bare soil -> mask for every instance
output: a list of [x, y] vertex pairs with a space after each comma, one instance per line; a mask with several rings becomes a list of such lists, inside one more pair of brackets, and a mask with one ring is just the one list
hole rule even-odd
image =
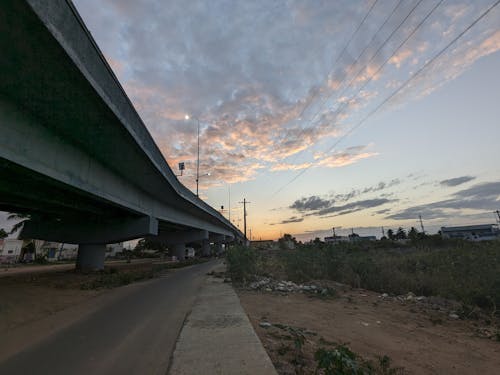
[[[345, 287], [338, 289], [334, 297], [322, 298], [301, 293], [285, 293], [254, 291], [239, 289], [238, 294], [241, 302], [279, 374], [313, 374], [316, 368], [314, 354], [318, 348], [334, 349], [337, 344], [346, 344], [354, 352], [365, 359], [376, 361], [386, 354], [391, 360], [391, 366], [404, 368], [404, 374], [500, 374], [500, 342], [495, 341], [497, 328], [483, 321], [453, 319], [449, 314], [438, 311], [430, 305], [421, 304], [414, 300], [406, 301], [395, 298], [382, 298], [378, 293]], [[297, 351], [294, 332], [301, 332], [306, 340], [301, 349]], [[260, 326], [262, 322], [272, 323], [268, 328]]]

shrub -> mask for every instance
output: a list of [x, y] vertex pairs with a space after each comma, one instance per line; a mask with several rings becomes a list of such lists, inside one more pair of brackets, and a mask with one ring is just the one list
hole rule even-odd
[[[281, 251], [274, 257], [282, 264], [285, 278], [297, 282], [304, 282], [316, 279], [331, 279], [354, 286], [381, 292], [400, 294], [411, 292], [427, 296], [436, 295], [457, 300], [465, 304], [493, 310], [500, 305], [500, 241], [483, 242], [479, 243], [428, 238], [418, 242], [418, 246], [411, 246], [394, 244], [390, 247], [386, 247], [390, 241], [379, 241], [371, 243], [349, 243], [332, 246], [324, 245], [304, 245], [293, 250]], [[259, 271], [266, 272], [266, 268], [259, 267]], [[264, 266], [273, 262], [267, 261]]]
[[325, 375], [369, 375], [373, 374], [388, 375], [404, 374], [404, 369], [391, 367], [391, 360], [387, 355], [379, 358], [377, 363], [370, 361], [366, 361], [357, 355], [344, 345], [338, 345], [335, 349], [329, 350], [322, 348], [318, 349], [315, 354], [315, 359], [317, 362], [317, 366], [316, 373], [322, 372]]
[[238, 282], [242, 282], [244, 283], [253, 278], [256, 273], [257, 269], [257, 256], [256, 252], [252, 248], [241, 246], [232, 246], [227, 252], [226, 257], [228, 264], [228, 271], [230, 276], [233, 281]]

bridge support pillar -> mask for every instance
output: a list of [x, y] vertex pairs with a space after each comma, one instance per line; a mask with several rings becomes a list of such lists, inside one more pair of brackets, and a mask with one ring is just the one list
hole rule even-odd
[[76, 265], [76, 269], [82, 271], [91, 271], [102, 270], [104, 267], [104, 263], [106, 247], [106, 244], [91, 245], [89, 244], [80, 244], [78, 250]]
[[179, 261], [181, 261], [185, 260], [186, 247], [184, 243], [179, 243], [181, 244], [175, 244], [172, 246], [173, 254]]
[[208, 239], [206, 239], [202, 241], [201, 246], [201, 252], [203, 257], [207, 257], [210, 256], [210, 244]]

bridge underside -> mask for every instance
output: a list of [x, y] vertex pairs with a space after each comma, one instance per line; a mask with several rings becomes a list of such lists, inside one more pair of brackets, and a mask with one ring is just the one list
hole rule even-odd
[[0, 71], [3, 75], [0, 84], [0, 210], [29, 214], [32, 218], [21, 234], [26, 237], [81, 244], [89, 259], [78, 257], [83, 268], [100, 263], [100, 256], [95, 255], [104, 244], [151, 236], [170, 244], [180, 255], [182, 246], [190, 242], [199, 243], [205, 251], [208, 242], [223, 243], [242, 234], [215, 210], [200, 200], [178, 181], [71, 3], [64, 0], [5, 0], [0, 8]]
[[167, 244], [175, 256], [179, 259], [184, 260], [186, 245], [198, 246], [203, 256], [210, 256], [210, 243], [215, 243], [218, 249], [220, 244], [229, 242], [233, 239], [227, 236], [163, 220], [159, 221], [151, 217], [142, 215], [101, 199], [97, 199], [89, 194], [4, 159], [0, 157], [0, 174], [3, 178], [0, 184], [0, 210], [30, 215], [31, 220], [25, 223], [21, 237], [26, 238], [34, 238], [80, 245], [76, 267], [83, 270], [102, 269], [104, 262], [104, 253], [106, 244], [119, 242], [142, 237], [147, 237], [153, 240]]

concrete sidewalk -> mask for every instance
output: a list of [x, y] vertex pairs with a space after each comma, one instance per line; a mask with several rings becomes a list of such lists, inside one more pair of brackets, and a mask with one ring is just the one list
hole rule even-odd
[[[173, 355], [169, 375], [181, 375], [193, 374], [216, 375], [246, 374], [273, 375], [277, 374], [270, 359], [262, 345], [245, 313], [235, 292], [230, 284], [224, 283], [222, 279], [208, 276], [206, 283], [202, 287], [196, 299], [191, 312], [188, 316], [180, 334]], [[224, 265], [216, 267], [216, 272], [225, 270]]]

